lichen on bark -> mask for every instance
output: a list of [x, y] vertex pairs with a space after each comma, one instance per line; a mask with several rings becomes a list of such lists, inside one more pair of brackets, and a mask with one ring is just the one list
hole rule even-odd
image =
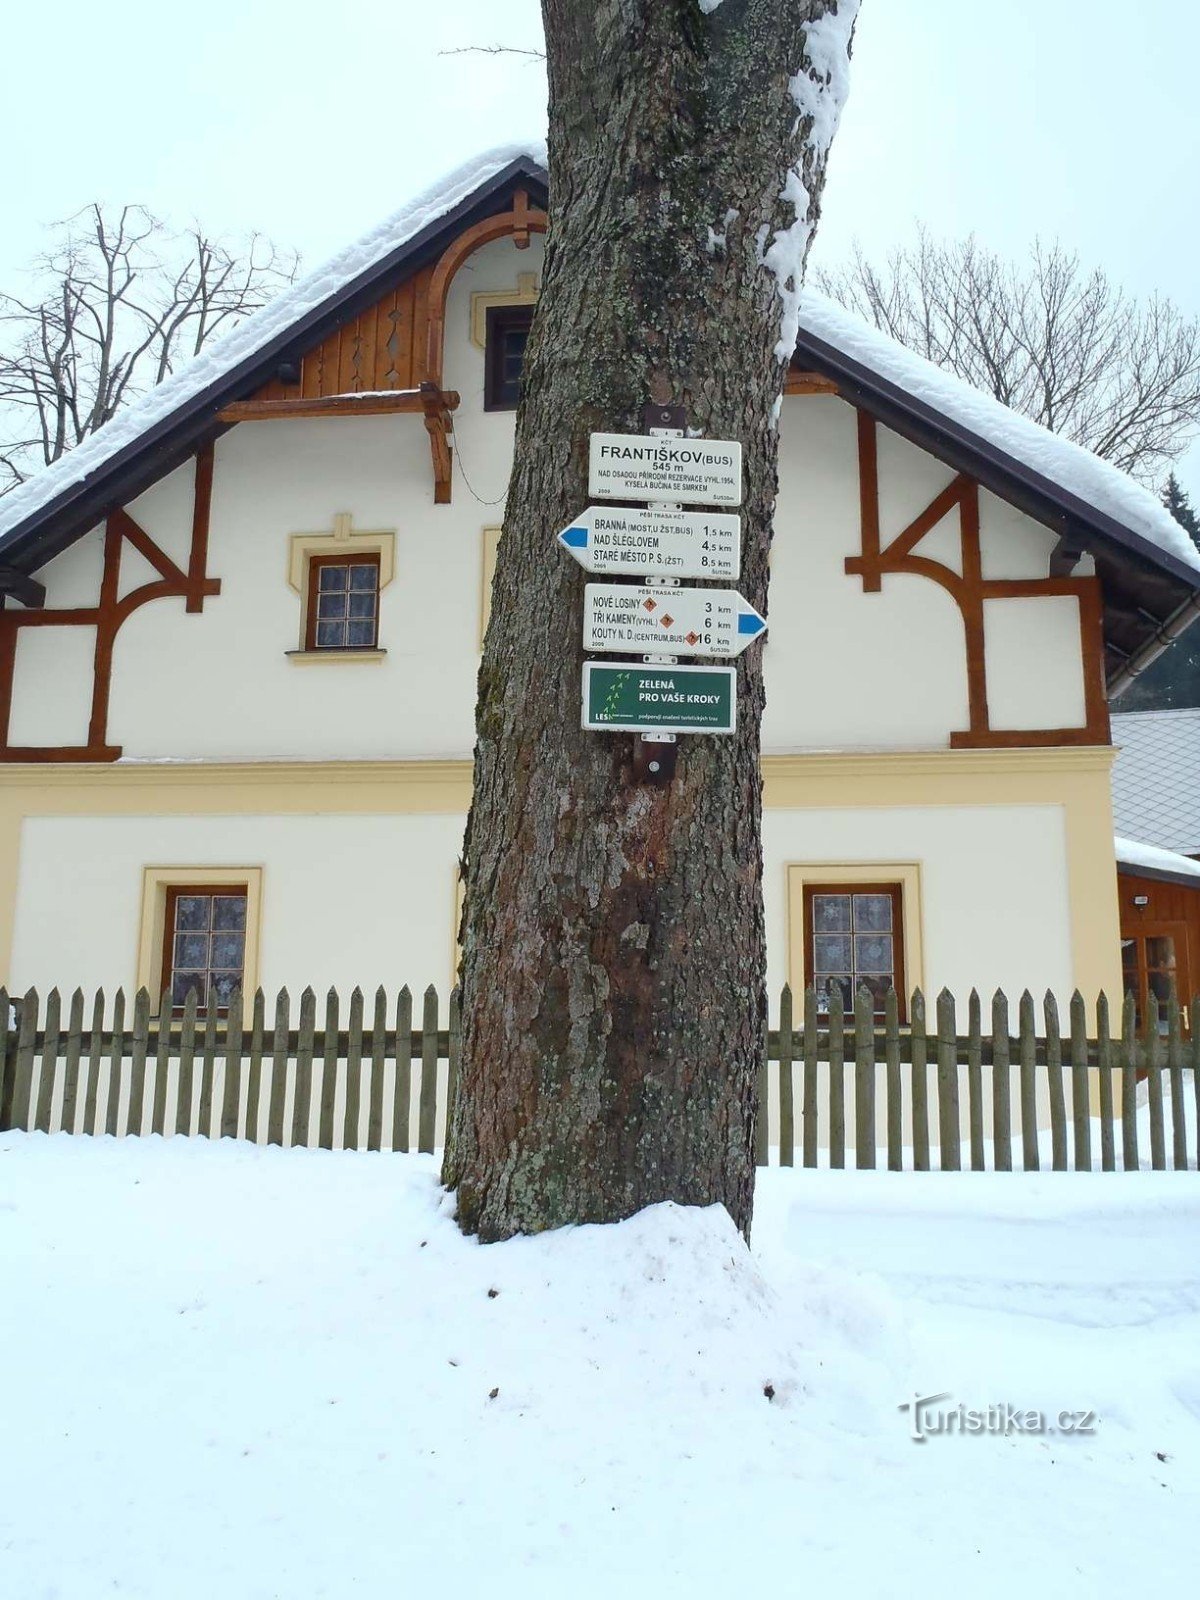
[[753, 1202], [755, 1093], [767, 1026], [760, 834], [759, 726], [764, 702], [758, 644], [739, 663], [737, 736], [682, 739], [676, 778], [662, 789], [633, 782], [631, 737], [580, 730], [582, 572], [552, 540], [587, 501], [588, 436], [594, 431], [640, 431], [643, 404], [681, 402], [699, 433], [742, 441], [744, 461], [742, 593], [764, 612], [776, 482], [775, 412], [783, 381], [778, 283], [763, 264], [763, 242], [796, 221], [784, 194], [790, 172], [801, 170], [814, 222], [826, 161], [788, 87], [807, 59], [808, 23], [838, 9], [833, 0], [728, 0], [706, 16], [694, 0], [543, 0], [549, 82], [550, 223], [541, 294], [528, 349], [514, 459], [479, 683], [474, 797], [464, 849], [463, 1028], [460, 1080], [443, 1170], [463, 1228], [488, 1240], [573, 1222], [617, 1220], [656, 1200], [723, 1204], [746, 1233]]

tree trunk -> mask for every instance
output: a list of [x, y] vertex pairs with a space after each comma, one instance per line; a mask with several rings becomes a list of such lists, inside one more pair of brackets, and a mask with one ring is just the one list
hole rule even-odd
[[462, 1067], [444, 1167], [462, 1228], [489, 1240], [574, 1222], [618, 1220], [653, 1202], [723, 1203], [744, 1233], [752, 1212], [757, 1075], [765, 1047], [764, 925], [761, 888], [759, 729], [763, 700], [760, 645], [740, 658], [736, 736], [681, 738], [676, 777], [663, 789], [633, 781], [633, 736], [580, 731], [582, 572], [553, 539], [587, 503], [588, 440], [592, 431], [640, 431], [644, 403], [682, 402], [692, 429], [744, 444], [742, 593], [764, 612], [776, 479], [778, 405], [795, 329], [795, 295], [816, 214], [858, 0], [810, 0], [725, 0], [706, 13], [695, 0], [543, 0], [550, 92], [550, 223], [542, 290], [528, 350], [514, 461], [479, 683], [474, 797], [465, 846]]

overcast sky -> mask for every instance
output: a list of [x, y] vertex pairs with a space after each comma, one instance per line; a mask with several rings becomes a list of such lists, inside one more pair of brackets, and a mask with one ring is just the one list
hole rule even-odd
[[[537, 48], [541, 26], [537, 0], [344, 0], [320, 8], [288, 0], [244, 0], [187, 8], [161, 0], [60, 0], [56, 6], [9, 6], [5, 20], [5, 86], [0, 102], [0, 144], [6, 159], [0, 234], [0, 284], [16, 286], [19, 269], [42, 245], [45, 225], [98, 198], [140, 202], [182, 223], [198, 216], [211, 230], [259, 230], [300, 249], [309, 268], [375, 223], [422, 186], [483, 147], [543, 131], [545, 85], [539, 63], [438, 52], [492, 42]], [[1181, 0], [862, 0], [848, 106], [833, 156], [817, 253], [827, 263], [846, 253], [856, 237], [873, 253], [910, 238], [917, 219], [948, 236], [974, 231], [989, 244], [1016, 255], [1036, 236], [1058, 239], [1138, 293], [1164, 292], [1191, 313], [1200, 313], [1200, 228], [1195, 205], [1200, 164], [1200, 3]], [[1200, 501], [1200, 450], [1192, 450], [1183, 475]]]

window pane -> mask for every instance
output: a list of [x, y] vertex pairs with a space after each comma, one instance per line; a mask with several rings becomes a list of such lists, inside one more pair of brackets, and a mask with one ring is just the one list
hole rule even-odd
[[892, 986], [891, 975], [882, 976], [871, 975], [859, 975], [856, 979], [856, 988], [866, 988], [872, 997], [874, 1010], [878, 1015], [883, 1012], [887, 993]]
[[351, 618], [361, 618], [374, 619], [376, 598], [374, 592], [352, 593], [349, 597], [349, 614]]
[[174, 965], [179, 968], [202, 969], [207, 963], [209, 941], [207, 934], [181, 934], [175, 938]]
[[316, 647], [339, 647], [344, 641], [344, 634], [345, 624], [339, 621], [318, 621], [316, 633]]
[[848, 932], [851, 927], [851, 900], [849, 895], [837, 895], [815, 894], [812, 899], [814, 932], [821, 933]]
[[347, 567], [340, 564], [324, 565], [318, 569], [318, 588], [320, 593], [343, 592], [347, 589]]
[[1121, 941], [1121, 955], [1123, 969], [1128, 973], [1136, 973], [1137, 965], [1136, 940], [1129, 938]]
[[319, 618], [340, 618], [346, 616], [347, 602], [347, 596], [344, 592], [329, 594], [323, 593], [318, 596], [318, 604], [317, 613]]
[[213, 935], [210, 965], [213, 970], [241, 970], [243, 962], [243, 934], [236, 932], [228, 932]]
[[246, 897], [241, 895], [233, 896], [218, 896], [214, 898], [212, 924], [215, 929], [245, 929], [246, 917]]
[[356, 591], [369, 591], [373, 592], [377, 589], [378, 567], [374, 564], [362, 564], [349, 567], [349, 587]]
[[346, 624], [346, 642], [353, 647], [371, 647], [375, 642], [375, 627], [373, 618], [362, 620], [352, 620]]
[[171, 990], [173, 1006], [183, 1007], [189, 992], [195, 992], [201, 1007], [205, 1002], [205, 981], [203, 973], [175, 973], [172, 978]]
[[175, 902], [175, 925], [178, 930], [195, 930], [208, 928], [210, 915], [210, 898], [206, 896], [179, 896]]
[[851, 941], [849, 937], [825, 936], [818, 935], [814, 939], [814, 970], [819, 973], [846, 971], [851, 967]]
[[872, 894], [854, 894], [853, 901], [854, 927], [856, 932], [892, 932], [892, 899], [890, 895]]
[[819, 1012], [828, 1013], [830, 996], [835, 989], [840, 990], [845, 1011], [852, 1009], [853, 984], [849, 974], [823, 975], [817, 980], [815, 987]]
[[215, 973], [211, 979], [211, 991], [218, 1006], [227, 1007], [234, 991], [240, 987], [241, 981], [241, 971], [235, 972]]
[[1175, 955], [1174, 940], [1168, 936], [1147, 937], [1146, 944], [1146, 958], [1149, 967], [1166, 971], [1175, 972]]
[[516, 383], [520, 378], [529, 332], [524, 328], [511, 328], [504, 332], [501, 358], [502, 362], [505, 383]]
[[856, 935], [854, 942], [855, 948], [855, 966], [858, 973], [889, 974], [893, 971], [893, 943], [891, 935]]
[[1157, 997], [1159, 1004], [1159, 1032], [1165, 1036], [1169, 1025], [1167, 1009], [1172, 987], [1172, 974], [1151, 970], [1148, 974], [1148, 993]]

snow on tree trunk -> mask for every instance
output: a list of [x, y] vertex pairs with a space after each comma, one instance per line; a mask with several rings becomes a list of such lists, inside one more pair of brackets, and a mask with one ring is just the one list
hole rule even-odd
[[797, 297], [846, 82], [854, 0], [543, 0], [549, 82], [550, 227], [479, 683], [474, 797], [465, 844], [462, 1068], [444, 1167], [462, 1228], [489, 1240], [574, 1222], [616, 1220], [658, 1200], [724, 1205], [747, 1233], [753, 1201], [756, 1086], [767, 1022], [761, 880], [759, 730], [764, 701], [759, 644], [740, 658], [737, 736], [681, 738], [677, 776], [663, 789], [633, 782], [633, 737], [580, 730], [582, 571], [552, 540], [587, 501], [588, 438], [593, 431], [640, 431], [643, 404], [682, 401], [693, 429], [744, 444], [743, 594], [763, 612], [777, 480], [777, 422], [784, 375], [796, 333]]

